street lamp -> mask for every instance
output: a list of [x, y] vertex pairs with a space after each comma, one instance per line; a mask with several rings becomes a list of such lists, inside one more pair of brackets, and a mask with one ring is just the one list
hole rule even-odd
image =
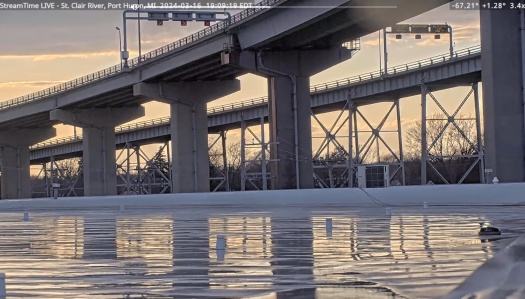
[[121, 66], [121, 68], [123, 63], [122, 50], [122, 41], [120, 28], [117, 25], [116, 30], [118, 31], [119, 37], [119, 54]]

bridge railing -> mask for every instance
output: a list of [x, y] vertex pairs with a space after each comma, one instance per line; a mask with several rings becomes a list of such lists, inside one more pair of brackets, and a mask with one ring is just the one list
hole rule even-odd
[[[380, 78], [383, 74], [378, 71], [315, 85], [310, 88], [311, 92], [316, 92], [333, 88], [336, 88], [373, 79]], [[450, 54], [444, 54], [414, 62], [393, 67], [388, 69], [388, 75], [393, 75], [427, 66], [450, 61]], [[236, 102], [231, 104], [228, 104], [207, 108], [207, 114], [213, 114], [253, 107], [260, 105], [268, 104], [268, 97], [260, 97], [254, 99]], [[164, 117], [160, 118], [126, 125], [120, 126], [115, 129], [116, 132], [122, 132], [162, 124], [169, 123], [171, 117]], [[76, 137], [68, 137], [49, 140], [32, 146], [31, 149], [34, 149], [72, 142], [82, 138], [80, 134]], [[472, 55], [478, 55], [481, 51], [480, 45], [460, 50], [454, 53], [453, 59], [463, 58]]]
[[[219, 22], [196, 33], [164, 46], [128, 61], [128, 66], [131, 68], [135, 67], [144, 62], [160, 56], [164, 54], [169, 53], [179, 48], [221, 31], [231, 25], [246, 19], [258, 13], [263, 10], [288, 0], [264, 0], [252, 7], [242, 11], [232, 16], [230, 20], [226, 20]], [[0, 110], [40, 99], [86, 85], [93, 82], [121, 73], [123, 70], [122, 64], [118, 64], [97, 72], [52, 87], [6, 101], [0, 103]]]
[[222, 113], [220, 112], [235, 110], [244, 108], [253, 107], [258, 105], [262, 105], [268, 103], [268, 98], [266, 97], [259, 97], [261, 98], [256, 98], [254, 99], [237, 102], [231, 103], [233, 104], [228, 104], [217, 106], [211, 107], [207, 109], [208, 114]]
[[387, 76], [395, 75], [401, 72], [405, 72], [422, 68], [423, 67], [430, 66], [439, 63], [445, 63], [451, 60], [462, 58], [481, 53], [481, 47], [480, 45], [456, 51], [451, 58], [450, 53], [444, 54], [421, 60], [388, 68], [387, 75], [379, 71], [372, 72], [334, 81], [324, 83], [311, 86], [310, 91], [313, 92], [317, 92], [333, 88], [336, 88], [368, 80], [375, 79]]
[[160, 117], [162, 118], [152, 119], [150, 120], [133, 123], [128, 124], [119, 126], [114, 129], [116, 133], [129, 131], [137, 129], [166, 124], [170, 123], [170, 117]]
[[74, 142], [81, 142], [83, 137], [81, 136], [83, 135], [78, 135], [74, 136], [71, 136], [60, 138], [51, 139], [43, 142], [38, 143], [32, 146], [30, 146], [31, 151], [32, 150], [40, 148], [48, 147], [56, 145]]

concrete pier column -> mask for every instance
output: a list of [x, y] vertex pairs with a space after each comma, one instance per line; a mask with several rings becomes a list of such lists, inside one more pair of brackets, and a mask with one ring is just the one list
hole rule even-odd
[[50, 112], [50, 116], [51, 120], [57, 120], [66, 124], [78, 126], [83, 128], [83, 162], [84, 184], [84, 196], [94, 196], [117, 195], [116, 160], [115, 127], [122, 124], [143, 116], [145, 113], [144, 107], [140, 106], [138, 107], [114, 108], [91, 109], [67, 111], [58, 109]]
[[312, 153], [311, 114], [310, 77], [334, 65], [351, 58], [352, 51], [344, 48], [335, 48], [327, 50], [315, 50], [268, 52], [260, 52], [256, 54], [257, 69], [268, 76], [269, 100], [270, 152], [271, 159], [278, 159], [278, 163], [272, 163], [272, 189], [290, 189], [294, 188], [305, 189], [314, 188]]
[[44, 128], [40, 129], [23, 129], [3, 130], [0, 134], [0, 154], [1, 176], [1, 199], [12, 199], [31, 198], [30, 162], [30, 157], [29, 146], [48, 139], [55, 137], [56, 133], [55, 128]]
[[[312, 138], [311, 133], [311, 115], [310, 102], [311, 104], [309, 77], [299, 76], [292, 78], [285, 76], [275, 76], [268, 79], [269, 95], [269, 113], [270, 135], [271, 144], [270, 147], [270, 160], [278, 159], [279, 163], [271, 163], [271, 174], [277, 174], [272, 181], [272, 189], [291, 189], [296, 187], [298, 181], [300, 189], [306, 189], [313, 188]], [[296, 105], [297, 113], [297, 123], [295, 120], [295, 100], [297, 101]], [[297, 170], [300, 174], [297, 178]], [[296, 142], [296, 133], [297, 135], [297, 145]]]
[[287, 189], [298, 188], [305, 189], [314, 188], [311, 133], [311, 103], [309, 77], [351, 58], [353, 51], [343, 47], [335, 47], [330, 49], [291, 50], [286, 51], [272, 50], [256, 52], [224, 53], [221, 58], [223, 64], [243, 69], [268, 78], [270, 142], [270, 154], [272, 161], [278, 160], [272, 163], [272, 189]]
[[194, 101], [192, 106], [175, 103], [170, 105], [171, 121], [171, 132], [173, 171], [172, 177], [174, 192], [180, 193], [195, 192], [210, 192], [209, 171], [208, 138], [207, 107], [206, 101]]
[[83, 154], [84, 176], [84, 190], [86, 196], [109, 195], [117, 195], [117, 178], [113, 171], [116, 166], [116, 161], [115, 150], [116, 152], [114, 126], [110, 125], [102, 128], [103, 129], [89, 127], [83, 128]]
[[[525, 176], [524, 101], [525, 97], [523, 93], [523, 51], [520, 18], [520, 10], [480, 10], [483, 83], [483, 98], [485, 158], [485, 167], [492, 170], [486, 181], [491, 182], [495, 176], [502, 182], [524, 182]], [[509, 6], [511, 1], [503, 1]]]
[[240, 90], [240, 82], [236, 80], [224, 81], [187, 82], [173, 83], [159, 83], [155, 84], [143, 83], [134, 85], [134, 96], [141, 96], [160, 101], [170, 104], [171, 124], [172, 162], [172, 193], [210, 192], [209, 171], [207, 103]]

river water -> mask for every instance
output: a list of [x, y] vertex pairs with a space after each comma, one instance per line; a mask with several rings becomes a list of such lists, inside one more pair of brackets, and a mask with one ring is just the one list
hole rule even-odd
[[[223, 207], [183, 206], [185, 207], [72, 209], [29, 211], [29, 220], [24, 220], [23, 211], [0, 212], [0, 272], [5, 273], [8, 298], [223, 298], [432, 298], [445, 295], [525, 228], [525, 207], [464, 207], [394, 208], [388, 216], [384, 207], [338, 208], [307, 207], [263, 208], [253, 211], [240, 211]], [[502, 236], [488, 240], [480, 239], [477, 234], [480, 222], [489, 222], [503, 231]], [[226, 250], [216, 250], [217, 235], [226, 236]], [[333, 229], [327, 228], [327, 218], [331, 219]]]

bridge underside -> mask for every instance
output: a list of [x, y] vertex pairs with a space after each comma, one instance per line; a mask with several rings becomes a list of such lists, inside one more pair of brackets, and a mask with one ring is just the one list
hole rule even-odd
[[[258, 50], [262, 49], [276, 51], [306, 49], [328, 49], [369, 34], [421, 14], [451, 1], [452, 0], [430, 0], [422, 1], [402, 0], [392, 1], [397, 7], [385, 7], [385, 0], [354, 0], [350, 1], [340, 0], [332, 0], [325, 5], [339, 5], [338, 9], [318, 9], [319, 14], [300, 8], [295, 9], [289, 8], [294, 12], [280, 9], [268, 12], [265, 19], [255, 20], [247, 32], [240, 32], [239, 37], [240, 47], [244, 50]], [[286, 7], [301, 6], [309, 6], [318, 7], [320, 3], [314, 0], [292, 0], [285, 3]], [[273, 21], [280, 15], [287, 19], [287, 22], [277, 22]], [[268, 22], [272, 22], [273, 31], [271, 35], [267, 33]], [[297, 22], [297, 26], [292, 26], [293, 22]]]

